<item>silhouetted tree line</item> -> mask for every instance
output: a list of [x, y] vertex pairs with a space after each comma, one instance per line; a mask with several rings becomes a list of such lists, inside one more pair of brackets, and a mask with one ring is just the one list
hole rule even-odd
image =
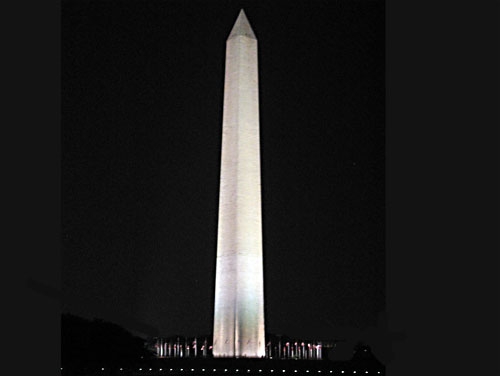
[[352, 363], [361, 366], [365, 366], [367, 367], [372, 366], [383, 367], [382, 363], [376, 358], [372, 352], [370, 347], [363, 342], [359, 341], [355, 346], [353, 350], [353, 356], [351, 360]]
[[62, 349], [62, 365], [70, 368], [95, 367], [125, 367], [134, 365], [153, 356], [145, 347], [145, 342], [143, 339], [133, 335], [125, 329], [118, 325], [98, 319], [88, 320], [69, 314], [63, 314], [61, 323]]

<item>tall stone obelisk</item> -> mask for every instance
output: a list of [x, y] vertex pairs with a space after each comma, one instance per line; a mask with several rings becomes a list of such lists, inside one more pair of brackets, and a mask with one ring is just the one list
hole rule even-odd
[[218, 230], [214, 319], [213, 356], [218, 357], [265, 357], [264, 302], [262, 243], [260, 153], [257, 39], [242, 9], [226, 42], [226, 52], [223, 121]]

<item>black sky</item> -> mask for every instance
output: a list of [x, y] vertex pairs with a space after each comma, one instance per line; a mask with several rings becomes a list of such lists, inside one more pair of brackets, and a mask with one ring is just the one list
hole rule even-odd
[[224, 71], [225, 42], [240, 9], [244, 8], [259, 42], [259, 62], [265, 289], [267, 331], [298, 337], [335, 337], [335, 327], [363, 327], [375, 325], [385, 301], [384, 79], [384, 4], [380, 1], [311, 1], [288, 3], [256, 1], [64, 1], [62, 5], [62, 125], [63, 291], [74, 300], [63, 308], [68, 312], [97, 317], [105, 310], [109, 315], [103, 319], [118, 321], [123, 314], [159, 329], [163, 335], [210, 333], [212, 327]]

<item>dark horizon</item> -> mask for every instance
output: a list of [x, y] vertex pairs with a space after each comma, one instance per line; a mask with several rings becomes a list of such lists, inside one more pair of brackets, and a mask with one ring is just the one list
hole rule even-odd
[[63, 311], [87, 317], [97, 317], [131, 327], [138, 323], [157, 329], [162, 335], [211, 333], [213, 304], [225, 41], [240, 9], [244, 8], [259, 42], [259, 61], [266, 332], [306, 338], [332, 338], [344, 330], [375, 338], [374, 329], [385, 321], [385, 198], [384, 1], [303, 3], [291, 5], [245, 2], [190, 2], [188, 6], [175, 2], [62, 2], [62, 154], [63, 292]]
[[[162, 371], [162, 367], [174, 368], [187, 366], [196, 367], [198, 372], [202, 367], [234, 367], [239, 368], [249, 366], [253, 368], [257, 364], [268, 371], [275, 367], [298, 368], [303, 371], [311, 367], [332, 367], [336, 369], [343, 367], [377, 369], [381, 371], [384, 366], [371, 351], [371, 346], [362, 341], [357, 341], [349, 346], [341, 341], [322, 341], [306, 339], [291, 338], [284, 336], [266, 336], [266, 356], [261, 358], [249, 357], [214, 357], [211, 348], [213, 337], [210, 335], [194, 337], [186, 337], [181, 335], [169, 337], [152, 337], [145, 339], [133, 335], [123, 327], [114, 323], [100, 319], [89, 320], [72, 314], [61, 314], [61, 341], [62, 369], [67, 373], [106, 369], [110, 371], [125, 367], [127, 371], [137, 370], [138, 367], [153, 367], [150, 371]], [[303, 354], [298, 347], [306, 348], [321, 344], [321, 351]], [[178, 344], [182, 351], [176, 354], [172, 344]], [[165, 353], [158, 356], [158, 346], [163, 346]], [[289, 352], [280, 352], [289, 345], [291, 346]], [[197, 352], [192, 348], [196, 342]], [[185, 349], [190, 345], [191, 351]], [[205, 351], [204, 346], [211, 349]]]

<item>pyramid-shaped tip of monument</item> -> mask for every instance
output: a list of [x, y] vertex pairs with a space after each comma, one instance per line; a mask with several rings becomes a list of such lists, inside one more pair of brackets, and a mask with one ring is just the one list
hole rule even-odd
[[235, 37], [240, 36], [244, 36], [252, 39], [256, 39], [255, 35], [243, 9], [242, 8], [228, 38], [228, 40]]

